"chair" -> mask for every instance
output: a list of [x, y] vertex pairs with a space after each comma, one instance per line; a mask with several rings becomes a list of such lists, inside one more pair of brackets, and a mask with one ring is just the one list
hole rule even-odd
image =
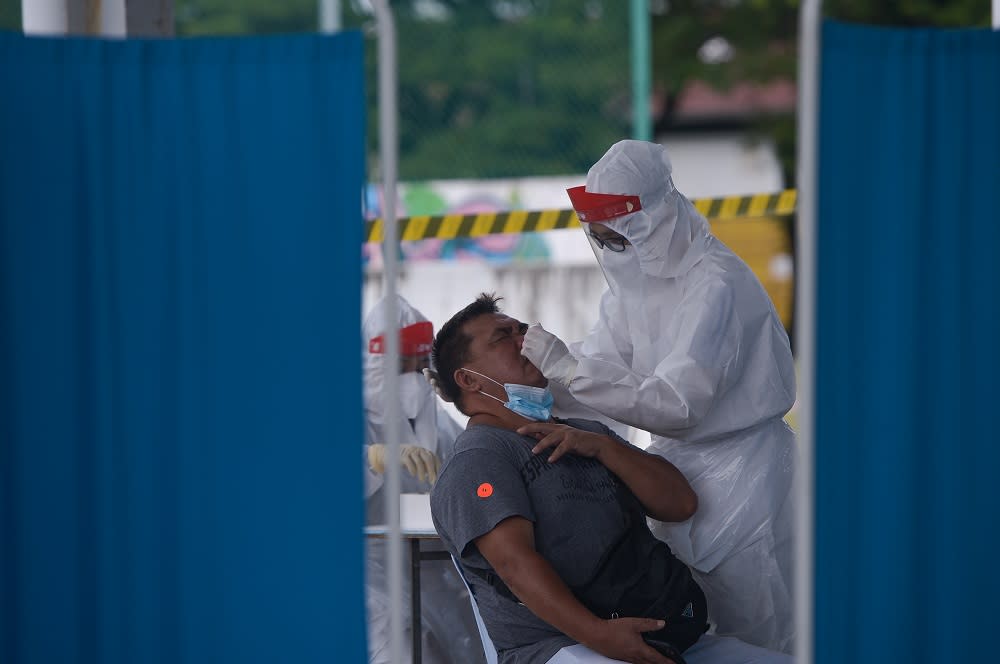
[[487, 664], [498, 664], [498, 659], [497, 652], [479, 612], [477, 604], [473, 595], [472, 590], [467, 581], [463, 571], [457, 560], [452, 555], [452, 561], [456, 568], [468, 592], [474, 615], [481, 640]]

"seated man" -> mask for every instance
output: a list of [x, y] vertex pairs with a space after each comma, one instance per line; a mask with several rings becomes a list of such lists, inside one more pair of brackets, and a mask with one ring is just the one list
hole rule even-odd
[[431, 494], [431, 508], [437, 532], [462, 568], [502, 663], [566, 661], [667, 663], [672, 662], [791, 662], [790, 658], [733, 639], [708, 635], [705, 598], [687, 568], [647, 528], [646, 515], [665, 521], [684, 521], [695, 512], [698, 500], [683, 476], [670, 462], [631, 446], [600, 423], [583, 420], [552, 420], [546, 379], [520, 352], [526, 325], [499, 312], [496, 297], [483, 294], [442, 327], [434, 343], [432, 360], [440, 376], [440, 388], [470, 419]]

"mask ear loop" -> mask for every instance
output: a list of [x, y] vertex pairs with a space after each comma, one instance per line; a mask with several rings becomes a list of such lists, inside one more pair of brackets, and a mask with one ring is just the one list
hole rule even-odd
[[[497, 381], [477, 371], [463, 367], [460, 369], [477, 375], [490, 381], [504, 389], [506, 395], [506, 389]], [[486, 396], [495, 400], [502, 404], [506, 405], [508, 402], [498, 398], [479, 389], [478, 393], [484, 396]]]

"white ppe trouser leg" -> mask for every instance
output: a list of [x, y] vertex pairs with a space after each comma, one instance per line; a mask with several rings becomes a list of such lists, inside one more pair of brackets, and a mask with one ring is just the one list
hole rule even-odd
[[[683, 654], [687, 664], [792, 664], [793, 659], [790, 655], [768, 650], [748, 644], [734, 638], [705, 634]], [[621, 664], [621, 660], [614, 660], [601, 655], [580, 644], [563, 648], [548, 660], [548, 664]]]
[[759, 540], [742, 550], [733, 553], [708, 574], [692, 569], [692, 574], [706, 596], [709, 609], [709, 620], [713, 625], [715, 634], [734, 637], [744, 642], [772, 650], [789, 653], [794, 650], [794, 617], [792, 609], [792, 559], [794, 542], [790, 535], [790, 528], [783, 528], [779, 520], [788, 517], [780, 514], [774, 525], [785, 534], [780, 542], [775, 540], [775, 530], [770, 530]]
[[730, 637], [724, 637], [705, 633], [696, 643], [682, 654], [688, 664], [792, 664], [793, 660], [792, 656], [782, 653], [761, 648]]
[[614, 660], [599, 654], [581, 644], [575, 644], [575, 645], [563, 647], [547, 661], [547, 664], [628, 664], [620, 660]]

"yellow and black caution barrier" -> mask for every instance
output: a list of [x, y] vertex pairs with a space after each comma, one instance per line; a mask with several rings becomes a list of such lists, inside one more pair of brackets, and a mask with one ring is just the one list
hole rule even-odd
[[[449, 239], [461, 237], [477, 237], [494, 234], [536, 232], [574, 227], [580, 224], [573, 209], [558, 210], [494, 212], [464, 215], [412, 216], [398, 219], [400, 240], [411, 241], [427, 239]], [[797, 190], [789, 189], [781, 192], [728, 197], [695, 199], [691, 201], [695, 208], [710, 221], [730, 219], [788, 215], [795, 212]], [[385, 236], [381, 218], [366, 222], [365, 242], [381, 242]]]

